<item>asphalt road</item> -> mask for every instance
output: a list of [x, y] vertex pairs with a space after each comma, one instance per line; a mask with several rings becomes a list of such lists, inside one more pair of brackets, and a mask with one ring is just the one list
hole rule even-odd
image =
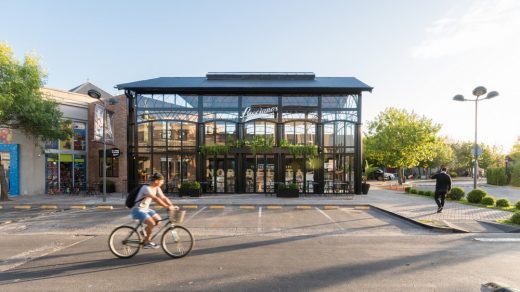
[[[142, 250], [134, 258], [123, 260], [114, 257], [107, 248], [107, 237], [111, 230], [118, 225], [130, 223], [128, 210], [75, 210], [33, 213], [31, 217], [23, 217], [20, 211], [8, 213], [12, 217], [20, 216], [11, 223], [0, 225], [0, 291], [97, 291], [101, 290], [120, 291], [317, 291], [478, 291], [482, 283], [493, 281], [507, 286], [520, 287], [520, 267], [517, 263], [520, 256], [519, 234], [445, 234], [435, 233], [376, 211], [350, 208], [328, 210], [317, 208], [298, 210], [293, 207], [241, 209], [237, 207], [214, 209], [207, 207], [188, 211], [186, 225], [195, 233], [196, 243], [194, 250], [184, 259], [172, 260], [160, 250]], [[1, 211], [0, 219], [9, 212]]]

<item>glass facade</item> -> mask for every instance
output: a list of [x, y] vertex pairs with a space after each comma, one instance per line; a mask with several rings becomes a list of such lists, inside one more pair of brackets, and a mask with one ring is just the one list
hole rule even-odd
[[[180, 184], [186, 181], [200, 181], [205, 193], [274, 193], [276, 183], [295, 183], [302, 193], [331, 194], [356, 192], [355, 182], [361, 179], [360, 169], [356, 172], [361, 153], [356, 145], [360, 145], [360, 94], [253, 94], [176, 94], [170, 93], [142, 94], [137, 91], [129, 91], [131, 109], [129, 119], [129, 182], [133, 176], [140, 183], [145, 183], [152, 172], [160, 172], [166, 177], [165, 192], [177, 192]], [[273, 142], [269, 152], [253, 153], [250, 143], [258, 140]], [[287, 145], [317, 146], [318, 154], [292, 153]], [[205, 145], [213, 149], [226, 145], [218, 151], [208, 152], [200, 151]]]

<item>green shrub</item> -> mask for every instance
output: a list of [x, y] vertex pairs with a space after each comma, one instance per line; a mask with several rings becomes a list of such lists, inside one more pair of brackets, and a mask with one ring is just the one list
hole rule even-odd
[[463, 189], [460, 187], [453, 187], [447, 195], [448, 198], [452, 200], [461, 200], [464, 196], [465, 194], [464, 189]]
[[283, 183], [278, 185], [278, 190], [290, 189], [294, 190], [292, 189], [298, 189], [298, 188], [297, 184], [293, 183], [283, 184]]
[[520, 226], [520, 212], [516, 211], [518, 212], [516, 212], [512, 215], [511, 219], [510, 219], [512, 223], [517, 224], [519, 224]]
[[417, 194], [418, 193], [417, 189], [413, 188], [410, 190], [411, 195], [412, 194]]
[[515, 204], [515, 208], [519, 210], [520, 210], [520, 201], [519, 201]]
[[426, 191], [425, 194], [426, 196], [433, 197], [434, 196], [434, 192], [432, 191]]
[[468, 202], [473, 203], [479, 203], [483, 200], [481, 199], [487, 195], [487, 194], [488, 193], [481, 189], [479, 189], [478, 188], [471, 191], [467, 194], [467, 198]]
[[425, 191], [421, 190], [419, 190], [418, 189], [417, 194], [421, 195], [425, 195]]
[[493, 206], [495, 203], [495, 199], [491, 196], [485, 196], [485, 197], [481, 199], [481, 204], [488, 206]]
[[506, 185], [507, 183], [507, 179], [506, 172], [505, 168], [498, 167], [496, 168], [489, 167], [486, 171], [487, 183], [493, 185]]
[[410, 193], [410, 192], [412, 188], [410, 187], [405, 187], [405, 191], [406, 193]]
[[201, 187], [200, 183], [196, 181], [192, 182], [183, 182], [180, 187], [181, 190], [189, 190], [187, 189], [199, 190]]
[[510, 205], [510, 203], [508, 199], [505, 199], [501, 198], [503, 199], [498, 199], [496, 202], [496, 206], [499, 207], [509, 207]]
[[453, 171], [448, 174], [453, 178], [457, 177], [457, 173]]
[[511, 171], [511, 184], [514, 186], [520, 186], [520, 162], [518, 161], [516, 162], [515, 162]]

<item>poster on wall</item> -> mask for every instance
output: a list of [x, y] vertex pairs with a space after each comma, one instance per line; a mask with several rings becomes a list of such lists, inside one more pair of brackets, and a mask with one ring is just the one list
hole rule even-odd
[[11, 129], [7, 128], [0, 128], [0, 144], [7, 144], [11, 143], [12, 137], [11, 133]]
[[[104, 107], [96, 103], [94, 115], [94, 135], [93, 140], [99, 142], [103, 142], [103, 121]], [[113, 144], [114, 142], [113, 114], [113, 112], [107, 111], [107, 118], [105, 130], [106, 144]]]

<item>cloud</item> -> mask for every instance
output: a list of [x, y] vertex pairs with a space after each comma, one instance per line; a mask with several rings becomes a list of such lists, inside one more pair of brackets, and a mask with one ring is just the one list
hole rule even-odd
[[418, 58], [436, 58], [465, 53], [477, 50], [490, 49], [506, 49], [520, 46], [520, 1], [514, 0], [481, 0], [475, 2], [464, 11], [450, 11], [447, 15], [431, 24], [426, 30], [427, 38], [418, 45], [412, 49], [412, 56]]

